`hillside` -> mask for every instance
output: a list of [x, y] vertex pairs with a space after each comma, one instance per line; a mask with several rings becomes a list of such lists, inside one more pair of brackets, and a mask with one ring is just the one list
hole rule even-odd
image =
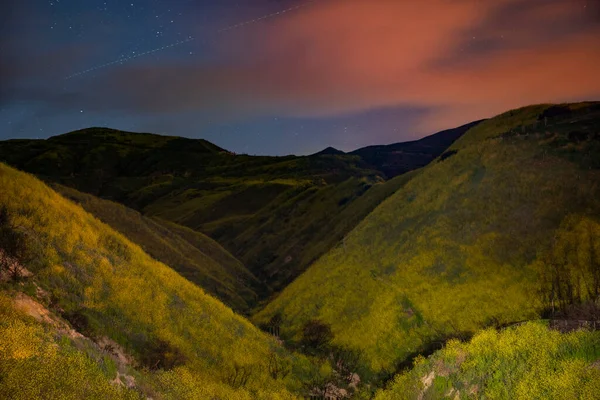
[[357, 155], [369, 165], [385, 174], [389, 178], [394, 177], [419, 168], [423, 167], [428, 164], [439, 156], [468, 130], [482, 122], [483, 121], [477, 121], [452, 129], [445, 130], [418, 140], [387, 145], [379, 145], [364, 147], [348, 153], [352, 155]]
[[[41, 140], [12, 140], [0, 142], [0, 160], [47, 180], [126, 205], [149, 217], [155, 217], [207, 234], [240, 260], [248, 270], [262, 282], [261, 289], [251, 288], [262, 299], [266, 299], [271, 291], [279, 291], [334, 245], [381, 201], [398, 187], [396, 182], [385, 182], [382, 173], [355, 155], [327, 154], [304, 157], [258, 157], [232, 154], [205, 141], [155, 135], [130, 133], [100, 128], [93, 128]], [[208, 290], [214, 293], [216, 289], [209, 285]]]
[[[2, 242], [0, 285], [0, 380], [0, 396], [21, 399], [39, 398], [40, 393], [53, 398], [132, 398], [147, 397], [165, 399], [225, 398], [230, 399], [290, 399], [296, 397], [290, 392], [302, 389], [302, 380], [316, 368], [305, 358], [289, 353], [272, 338], [163, 264], [154, 260], [129, 240], [29, 175], [0, 164], [0, 238]], [[294, 374], [273, 373], [273, 362], [293, 368]]]
[[237, 311], [246, 312], [255, 305], [258, 297], [257, 291], [263, 290], [259, 281], [236, 259], [216, 242], [199, 232], [165, 221], [145, 217], [136, 211], [114, 202], [98, 198], [55, 183], [52, 188], [65, 197], [79, 204], [87, 211], [138, 245], [151, 256], [169, 266], [191, 282], [195, 283]]
[[549, 330], [541, 323], [530, 323], [500, 332], [490, 329], [480, 332], [468, 344], [453, 340], [443, 349], [427, 359], [417, 358], [413, 369], [398, 376], [386, 390], [382, 390], [375, 396], [375, 400], [444, 399], [458, 399], [477, 398], [527, 400], [532, 399], [573, 399], [590, 400], [597, 399], [600, 392], [600, 332], [581, 331], [565, 334]]
[[260, 324], [277, 315], [281, 321], [281, 335], [290, 343], [297, 342], [306, 326], [316, 320], [331, 327], [333, 345], [345, 346], [359, 352], [366, 376], [382, 379], [393, 374], [405, 359], [451, 337], [467, 337], [484, 327], [537, 318], [554, 306], [595, 299], [600, 287], [600, 120], [600, 103], [582, 103], [561, 106], [541, 105], [511, 111], [477, 125], [459, 139], [437, 160], [427, 166], [386, 200], [345, 237], [344, 242], [324, 255], [253, 319]]

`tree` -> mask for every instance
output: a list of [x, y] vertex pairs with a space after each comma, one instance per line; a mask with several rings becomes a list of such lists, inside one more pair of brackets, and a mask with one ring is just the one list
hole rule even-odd
[[304, 325], [303, 329], [302, 344], [305, 346], [307, 350], [317, 352], [323, 351], [333, 339], [334, 336], [329, 325], [319, 320], [309, 320]]
[[185, 364], [187, 357], [176, 347], [175, 347], [166, 341], [158, 338], [155, 338], [148, 341], [144, 347], [144, 350], [140, 358], [140, 362], [147, 368], [151, 370], [170, 370], [178, 366]]
[[283, 379], [288, 376], [291, 371], [292, 366], [290, 361], [286, 358], [279, 356], [277, 353], [273, 352], [269, 354], [267, 367], [270, 375], [275, 380], [279, 379]]
[[242, 365], [235, 363], [232, 369], [231, 368], [225, 377], [226, 383], [230, 385], [232, 388], [237, 389], [245, 386], [253, 374], [253, 370], [252, 366], [246, 365]]
[[283, 317], [281, 313], [277, 312], [279, 313], [274, 314], [269, 321], [268, 326], [269, 333], [275, 336], [279, 337], [280, 333], [280, 327], [283, 321]]
[[360, 363], [361, 351], [339, 346], [333, 346], [331, 356], [333, 361], [333, 365], [335, 369], [348, 384], [351, 379], [353, 373], [357, 371]]

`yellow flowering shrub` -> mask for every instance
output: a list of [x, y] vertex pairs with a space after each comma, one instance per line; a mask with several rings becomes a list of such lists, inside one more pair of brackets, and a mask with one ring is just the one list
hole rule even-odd
[[530, 400], [528, 399], [569, 400], [573, 399], [592, 400], [600, 398], [600, 332], [580, 331], [564, 334], [548, 329], [544, 323], [532, 322], [498, 332], [492, 329], [481, 331], [467, 343], [452, 341], [443, 349], [435, 353], [424, 362], [419, 362], [411, 371], [398, 375], [388, 389], [378, 391], [375, 400], [398, 399], [412, 399], [425, 395], [429, 398], [453, 398], [468, 399], [472, 398]]

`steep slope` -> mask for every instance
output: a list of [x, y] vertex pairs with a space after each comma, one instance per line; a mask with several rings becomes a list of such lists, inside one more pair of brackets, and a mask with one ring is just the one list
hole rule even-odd
[[166, 221], [144, 217], [136, 211], [114, 202], [98, 198], [55, 183], [53, 188], [65, 197], [79, 204], [87, 211], [140, 246], [149, 255], [169, 266], [192, 282], [197, 284], [208, 292], [236, 310], [246, 312], [254, 306], [258, 297], [256, 291], [262, 290], [260, 282], [236, 259], [216, 242], [202, 234]]
[[478, 333], [469, 343], [451, 342], [443, 349], [427, 359], [419, 358], [412, 370], [398, 376], [387, 390], [380, 391], [374, 400], [433, 399], [458, 399], [477, 398], [526, 400], [533, 399], [596, 400], [600, 393], [600, 332], [581, 331], [565, 334], [549, 330], [541, 323], [530, 323], [500, 332], [490, 329]]
[[[349, 212], [358, 212], [360, 218], [370, 211], [382, 200], [380, 193], [392, 193], [396, 183], [385, 184], [381, 173], [354, 155], [328, 154], [305, 157], [256, 157], [232, 154], [204, 141], [147, 134], [137, 134], [98, 128], [94, 128], [42, 140], [15, 140], [0, 142], [0, 160], [41, 177], [103, 198], [117, 201], [148, 216], [161, 218], [206, 234], [221, 244], [244, 264], [249, 271], [264, 283], [258, 294], [261, 299], [267, 298], [270, 290], [279, 291], [301, 273], [318, 257], [335, 245], [353, 225], [346, 221], [360, 221]], [[372, 191], [375, 195], [366, 197], [373, 200], [352, 204]], [[343, 214], [351, 217], [344, 220], [337, 218]]]
[[[28, 389], [42, 383], [27, 380], [39, 372], [47, 386], [52, 383], [45, 374], [66, 371], [74, 365], [50, 372], [51, 365], [62, 362], [44, 354], [45, 349], [68, 353], [64, 362], [70, 362], [68, 346], [76, 346], [82, 334], [107, 352], [125, 352], [123, 359], [132, 359], [134, 385], [145, 397], [173, 399], [225, 398], [232, 399], [262, 399], [294, 398], [288, 389], [298, 389], [301, 385], [298, 374], [310, 372], [311, 367], [305, 359], [288, 353], [271, 337], [259, 331], [247, 321], [163, 264], [154, 260], [127, 239], [33, 177], [0, 164], [0, 201], [3, 247], [1, 268], [15, 264], [6, 256], [18, 255], [17, 259], [29, 272], [20, 269], [11, 283], [0, 283], [1, 301], [6, 302], [7, 295], [16, 303], [25, 298], [25, 310], [42, 321], [32, 329], [23, 326], [18, 315], [0, 322], [0, 330], [12, 332], [12, 336], [0, 335], [0, 350], [3, 354], [0, 377], [23, 382], [12, 395], [15, 399], [27, 398]], [[102, 389], [101, 365], [89, 365], [94, 362], [85, 349], [75, 357], [86, 371], [73, 377], [96, 376], [94, 385]], [[36, 348], [36, 339], [48, 344], [48, 338], [39, 338], [38, 333], [45, 330], [59, 334], [64, 318], [78, 331], [60, 335], [59, 348], [51, 345]], [[295, 373], [285, 376], [273, 374], [266, 366], [272, 358], [293, 365]], [[15, 252], [7, 238], [17, 235], [26, 243], [25, 251]], [[28, 335], [23, 348], [13, 347], [9, 337], [19, 338], [19, 331]], [[75, 398], [77, 392], [70, 393], [68, 384], [57, 398]], [[43, 371], [33, 371], [24, 366], [34, 367], [40, 363], [44, 366]], [[23, 295], [22, 290], [37, 297], [37, 303]]]
[[379, 145], [364, 147], [348, 153], [349, 154], [360, 156], [365, 162], [374, 168], [384, 173], [389, 178], [423, 167], [439, 156], [468, 130], [482, 122], [483, 121], [477, 121], [452, 129], [442, 131], [418, 140], [387, 145]]
[[[26, 310], [18, 309], [25, 305], [37, 305], [36, 310], [44, 310], [42, 306], [25, 296], [21, 295], [13, 298], [0, 290], [0, 381], [0, 398], [24, 400], [45, 398], [52, 399], [62, 398], [77, 399], [141, 399], [140, 394], [121, 383], [117, 383], [118, 377], [116, 364], [109, 356], [93, 346], [93, 342], [77, 337], [77, 346], [74, 341], [60, 339], [59, 329], [50, 323], [57, 321], [49, 319], [48, 314], [38, 314], [33, 318], [33, 308], [28, 315]], [[66, 329], [62, 335], [67, 336]], [[87, 352], [82, 351], [85, 345]]]
[[227, 248], [235, 248], [245, 262], [250, 266], [261, 265], [260, 272], [270, 286], [277, 290], [281, 289], [302, 272], [318, 258], [342, 240], [344, 236], [370, 212], [388, 196], [404, 185], [412, 174], [387, 181], [352, 178], [337, 185], [312, 186], [285, 193], [274, 200], [272, 204], [249, 217], [235, 222], [236, 234], [232, 235], [219, 224], [206, 224], [198, 229], [208, 232]]
[[470, 334], [485, 326], [536, 318], [552, 304], [582, 301], [597, 295], [600, 283], [600, 145], [600, 103], [585, 103], [559, 106], [541, 105], [512, 111], [481, 123], [467, 132], [437, 161], [429, 165], [377, 208], [346, 237], [344, 243], [322, 257], [254, 318], [258, 324], [280, 314], [282, 335], [290, 341], [299, 340], [306, 322], [316, 319], [331, 326], [334, 345], [342, 345], [362, 352], [361, 363], [373, 373], [387, 375], [395, 371], [397, 363], [435, 342], [461, 333]]

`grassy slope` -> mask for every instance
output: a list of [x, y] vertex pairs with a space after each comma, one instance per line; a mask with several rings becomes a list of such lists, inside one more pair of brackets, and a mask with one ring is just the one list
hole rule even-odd
[[[298, 374], [304, 370], [300, 359], [285, 352], [274, 340], [258, 330], [247, 321], [163, 264], [154, 260], [126, 238], [61, 196], [33, 177], [0, 164], [0, 206], [5, 206], [19, 230], [27, 234], [30, 257], [25, 265], [34, 275], [33, 280], [49, 294], [51, 308], [62, 315], [77, 315], [86, 320], [85, 331], [92, 338], [108, 336], [137, 358], [147, 355], [157, 341], [163, 341], [182, 354], [185, 362], [169, 372], [139, 372], [146, 395], [156, 398], [192, 399], [217, 397], [236, 399], [265, 398], [293, 398], [286, 388], [296, 389], [299, 385]], [[282, 380], [272, 380], [263, 366], [271, 353], [277, 353], [295, 363], [295, 373]], [[234, 389], [225, 383], [236, 365], [251, 368], [254, 373], [245, 388]], [[1, 329], [11, 328], [14, 322], [1, 320]], [[28, 390], [25, 384], [13, 394], [18, 398], [26, 397], [19, 390]], [[1, 351], [10, 346], [2, 335]], [[73, 398], [67, 385], [64, 398]], [[12, 370], [9, 364], [9, 369], [0, 371], [3, 376]], [[19, 353], [18, 357], [25, 358], [32, 356]], [[33, 358], [43, 355], [33, 352]], [[29, 382], [24, 374], [22, 382]]]
[[138, 212], [117, 203], [95, 197], [58, 184], [52, 187], [65, 197], [79, 204], [87, 211], [140, 246], [149, 255], [174, 269], [187, 279], [201, 287], [237, 311], [246, 311], [253, 306], [257, 298], [255, 291], [260, 288], [260, 282], [236, 259], [213, 240], [202, 234], [178, 225], [145, 217]]
[[530, 323], [500, 332], [491, 329], [480, 332], [468, 344], [454, 341], [427, 359], [419, 358], [411, 371], [398, 375], [388, 388], [378, 393], [374, 400], [444, 399], [468, 399], [472, 398], [528, 400], [535, 399], [569, 400], [574, 399], [590, 400], [598, 399], [600, 392], [600, 332], [581, 331], [565, 334], [549, 330], [541, 323]]
[[353, 178], [336, 185], [310, 186], [284, 193], [269, 205], [253, 215], [235, 222], [237, 234], [231, 235], [218, 224], [207, 224], [199, 228], [209, 232], [227, 247], [235, 248], [247, 265], [263, 265], [261, 270], [269, 283], [277, 290], [289, 283], [309, 265], [342, 240], [343, 236], [380, 203], [405, 183], [410, 175], [385, 182], [375, 181], [364, 178]]
[[[358, 221], [381, 201], [381, 194], [393, 193], [395, 182], [383, 187], [381, 173], [371, 169], [357, 156], [343, 155], [329, 155], [305, 157], [255, 157], [231, 154], [204, 141], [145, 134], [133, 134], [97, 128], [85, 130], [38, 141], [13, 140], [0, 143], [0, 160], [54, 182], [122, 203], [149, 216], [159, 217], [210, 235], [240, 260], [251, 272], [265, 283], [260, 298], [268, 297], [269, 287], [277, 292], [307, 268], [309, 264], [340, 240], [345, 233], [354, 226], [346, 221]], [[353, 206], [354, 202], [370, 192], [369, 200]], [[342, 221], [337, 218], [341, 214], [349, 216]], [[332, 225], [337, 233], [331, 236]]]
[[97, 360], [80, 351], [68, 341], [57, 339], [55, 331], [16, 309], [10, 296], [0, 291], [0, 382], [0, 398], [6, 399], [23, 400], [47, 398], [48, 399], [140, 399], [138, 393], [110, 383], [115, 377], [115, 365], [108, 360], [101, 357]]
[[304, 254], [312, 253], [323, 244], [314, 238], [324, 235], [330, 226], [332, 217], [364, 193], [366, 188], [382, 182], [376, 172], [354, 166], [361, 163], [354, 157], [323, 156], [310, 158], [287, 158], [245, 170], [246, 162], [241, 162], [236, 171], [215, 171], [215, 175], [199, 179], [174, 180], [155, 187], [146, 187], [130, 194], [125, 202], [141, 208], [144, 213], [177, 223], [209, 235], [240, 259], [249, 270], [276, 291], [281, 289], [308, 267], [310, 261], [303, 258]]
[[[539, 114], [550, 106], [535, 106], [513, 111], [482, 123], [468, 132], [451, 147], [457, 153], [428, 166], [385, 201], [347, 236], [345, 246], [337, 247], [321, 258], [255, 317], [256, 323], [262, 323], [279, 311], [283, 314], [282, 334], [291, 340], [298, 339], [304, 322], [315, 317], [331, 325], [335, 336], [334, 343], [363, 350], [363, 363], [373, 372], [394, 372], [396, 363], [438, 339], [464, 331], [473, 332], [485, 325], [534, 318], [543, 306], [538, 295], [538, 274], [549, 254], [555, 233], [559, 228], [570, 241], [591, 243], [600, 255], [600, 175], [597, 163], [600, 158], [598, 130], [600, 117], [597, 104], [571, 106], [579, 111], [550, 119], [547, 126], [537, 120]], [[585, 264], [575, 253], [585, 253], [585, 248], [563, 246], [565, 262]], [[584, 142], [569, 141], [569, 133], [575, 130], [588, 132]], [[553, 245], [560, 249], [560, 236]]]

